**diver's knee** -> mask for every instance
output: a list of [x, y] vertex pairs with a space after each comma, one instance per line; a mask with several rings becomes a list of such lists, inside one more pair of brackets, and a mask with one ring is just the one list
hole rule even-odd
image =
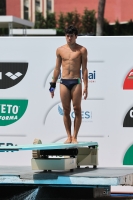
[[81, 115], [81, 107], [79, 106], [75, 106], [73, 107], [74, 109], [75, 115]]

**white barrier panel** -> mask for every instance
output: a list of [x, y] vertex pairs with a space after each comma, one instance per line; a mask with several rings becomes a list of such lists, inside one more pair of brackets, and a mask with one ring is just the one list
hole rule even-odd
[[[35, 138], [41, 139], [43, 143], [52, 142], [63, 142], [66, 138], [66, 134], [63, 122], [63, 109], [60, 101], [59, 88], [58, 82], [54, 98], [52, 100], [49, 93], [49, 83], [52, 79], [53, 70], [55, 65], [56, 56], [55, 52], [58, 47], [66, 43], [65, 37], [49, 37], [33, 38], [19, 37], [5, 38], [1, 37], [0, 40], [0, 124], [0, 145], [31, 144]], [[89, 84], [87, 101], [82, 99], [82, 124], [78, 136], [78, 141], [95, 141], [99, 143], [99, 166], [114, 166], [133, 165], [133, 160], [132, 155], [133, 149], [132, 145], [133, 137], [133, 58], [132, 54], [133, 50], [133, 37], [78, 37], [77, 42], [87, 48], [88, 52], [88, 61], [87, 65], [89, 73], [88, 76]], [[1, 165], [30, 165], [31, 152], [12, 152], [0, 153]], [[72, 122], [72, 132], [73, 130], [74, 113], [72, 107], [70, 115]]]

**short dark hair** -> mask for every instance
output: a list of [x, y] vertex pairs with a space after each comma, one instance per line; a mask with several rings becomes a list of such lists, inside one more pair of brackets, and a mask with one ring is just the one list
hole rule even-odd
[[78, 35], [78, 31], [77, 28], [72, 25], [71, 25], [65, 29], [65, 34], [75, 34], [77, 36]]

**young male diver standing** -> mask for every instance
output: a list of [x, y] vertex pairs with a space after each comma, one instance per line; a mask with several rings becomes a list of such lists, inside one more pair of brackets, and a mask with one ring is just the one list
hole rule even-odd
[[[49, 88], [51, 95], [52, 99], [54, 96], [54, 90], [56, 87], [56, 82], [60, 73], [60, 69], [62, 64], [62, 76], [60, 82], [60, 96], [63, 108], [64, 113], [63, 120], [64, 118], [64, 123], [67, 134], [67, 140], [63, 143], [78, 143], [77, 141], [77, 137], [78, 133], [81, 123], [82, 118], [81, 115], [81, 110], [82, 88], [82, 84], [80, 76], [81, 76], [80, 71], [82, 65], [82, 74], [84, 85], [83, 93], [84, 97], [84, 99], [86, 99], [88, 95], [88, 80], [87, 59], [87, 49], [84, 47], [76, 43], [76, 40], [78, 33], [77, 29], [73, 26], [69, 26], [65, 31], [65, 35], [67, 44], [64, 45], [58, 48], [57, 47], [56, 54], [57, 58], [56, 59], [56, 64], [53, 75], [53, 79], [51, 83], [50, 84], [50, 90]], [[74, 126], [74, 131], [72, 136], [71, 132], [71, 121], [70, 114], [71, 106], [71, 102], [72, 100], [73, 108], [75, 113]]]

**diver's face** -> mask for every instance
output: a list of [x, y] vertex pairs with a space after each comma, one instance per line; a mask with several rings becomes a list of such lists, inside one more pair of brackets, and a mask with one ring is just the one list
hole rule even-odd
[[74, 34], [66, 34], [66, 38], [67, 44], [74, 44], [76, 41], [77, 36]]

